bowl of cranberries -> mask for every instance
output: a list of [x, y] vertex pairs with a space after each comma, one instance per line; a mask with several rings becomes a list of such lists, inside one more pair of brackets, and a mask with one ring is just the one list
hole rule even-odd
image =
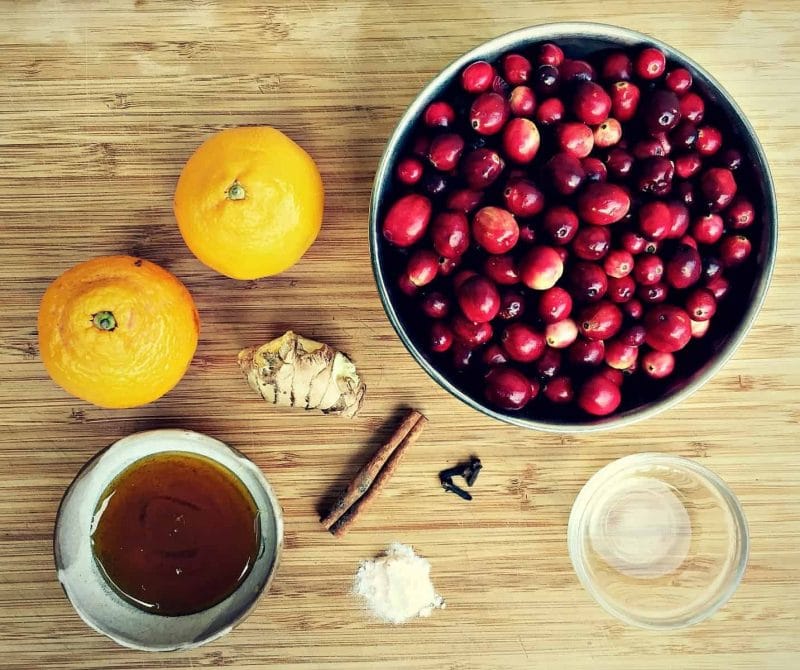
[[577, 432], [620, 426], [654, 415], [687, 397], [715, 374], [744, 339], [764, 299], [775, 260], [778, 224], [775, 192], [765, 155], [749, 122], [727, 92], [704, 69], [674, 49], [643, 34], [607, 25], [563, 23], [529, 27], [491, 40], [454, 61], [423, 89], [398, 123], [378, 167], [371, 201], [370, 242], [375, 277], [386, 313], [406, 347], [432, 378], [465, 403], [497, 419], [535, 429]]

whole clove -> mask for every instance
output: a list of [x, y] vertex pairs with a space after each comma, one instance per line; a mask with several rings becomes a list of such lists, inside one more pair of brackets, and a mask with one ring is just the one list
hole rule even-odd
[[440, 483], [446, 492], [451, 492], [466, 500], [472, 500], [472, 495], [463, 489], [453, 483], [453, 477], [462, 477], [465, 481], [467, 485], [471, 487], [475, 482], [479, 473], [482, 468], [482, 464], [478, 458], [472, 457], [468, 463], [460, 463], [453, 467], [442, 470], [439, 474]]
[[448, 479], [442, 482], [443, 487], [446, 492], [451, 492], [455, 494], [465, 500], [470, 501], [472, 500], [472, 495], [468, 492], [453, 484], [452, 480]]

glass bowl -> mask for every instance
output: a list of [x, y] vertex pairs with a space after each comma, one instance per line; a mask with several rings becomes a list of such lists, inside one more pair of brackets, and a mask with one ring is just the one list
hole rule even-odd
[[582, 585], [604, 609], [626, 623], [649, 629], [675, 629], [695, 624], [709, 617], [727, 602], [738, 586], [746, 568], [749, 544], [746, 520], [738, 500], [722, 480], [706, 468], [689, 459], [663, 454], [643, 453], [625, 457], [609, 464], [592, 476], [579, 493], [573, 505], [568, 524], [568, 549], [575, 570]]

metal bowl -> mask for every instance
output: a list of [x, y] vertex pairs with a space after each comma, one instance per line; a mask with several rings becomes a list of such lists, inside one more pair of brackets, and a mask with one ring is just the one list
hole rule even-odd
[[[371, 199], [369, 229], [372, 264], [379, 293], [386, 313], [405, 346], [428, 374], [444, 388], [471, 407], [499, 420], [528, 428], [557, 432], [583, 432], [620, 427], [652, 416], [676, 404], [694, 392], [716, 374], [732, 355], [749, 331], [764, 300], [774, 267], [777, 243], [777, 206], [774, 185], [764, 152], [753, 128], [733, 99], [714, 78], [699, 65], [667, 44], [640, 33], [616, 26], [581, 22], [546, 24], [524, 28], [493, 39], [473, 49], [450, 64], [424, 88], [404, 113], [387, 144], [376, 174]], [[692, 342], [691, 363], [676, 371], [675, 381], [649, 396], [645, 391], [634, 400], [627, 393], [619, 412], [604, 418], [588, 418], [582, 415], [551, 412], [537, 414], [526, 409], [521, 413], [502, 412], [486, 405], [478, 392], [456, 373], [438, 368], [436, 360], [419, 345], [418, 325], [412, 315], [403, 313], [403, 297], [395, 287], [389, 258], [379, 228], [393, 185], [393, 168], [426, 106], [441, 95], [456, 79], [467, 64], [480, 59], [493, 61], [506, 52], [525, 48], [544, 41], [556, 41], [572, 57], [580, 57], [612, 48], [639, 48], [653, 45], [665, 52], [669, 61], [687, 68], [693, 75], [694, 87], [714, 102], [743, 149], [745, 158], [754, 177], [753, 192], [761, 217], [760, 239], [754, 239], [752, 282], [738, 288], [740, 299], [725, 301], [727, 313], [721, 308], [705, 337]]]

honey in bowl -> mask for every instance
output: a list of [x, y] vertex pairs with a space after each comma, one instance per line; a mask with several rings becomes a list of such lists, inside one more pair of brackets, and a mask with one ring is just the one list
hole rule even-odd
[[165, 616], [186, 615], [207, 609], [227, 598], [246, 578], [257, 557], [261, 540], [256, 506], [249, 492], [233, 473], [208, 458], [185, 452], [163, 452], [138, 460], [114, 479], [101, 496], [92, 522], [92, 542], [95, 559], [108, 582], [128, 601], [143, 610]]

